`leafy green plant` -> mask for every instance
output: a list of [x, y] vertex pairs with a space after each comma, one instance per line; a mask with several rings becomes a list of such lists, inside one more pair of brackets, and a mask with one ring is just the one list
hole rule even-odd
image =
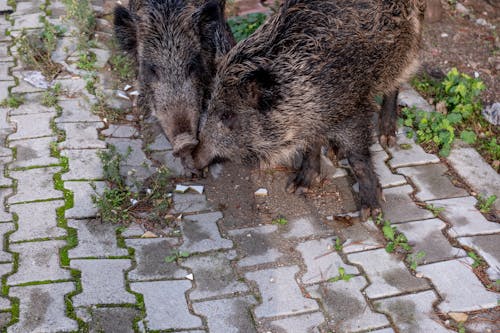
[[89, 0], [63, 0], [67, 10], [67, 17], [73, 20], [78, 30], [78, 48], [81, 50], [87, 50], [89, 41], [93, 35], [95, 28], [96, 24], [96, 20], [92, 5]]
[[92, 195], [92, 201], [98, 209], [100, 218], [104, 222], [108, 222], [116, 224], [119, 223], [129, 223], [131, 218], [130, 213], [132, 193], [128, 189], [118, 188], [105, 188], [102, 194], [97, 194], [97, 190], [95, 184], [91, 184], [94, 190], [95, 194]]
[[170, 255], [165, 258], [165, 262], [170, 263], [177, 262], [181, 261], [181, 260], [189, 257], [190, 256], [189, 252], [183, 251], [175, 251]]
[[327, 280], [327, 282], [332, 282], [330, 283], [336, 282], [342, 280], [348, 282], [352, 277], [353, 279], [354, 275], [345, 273], [345, 269], [343, 267], [339, 267], [338, 270], [339, 275], [332, 277]]
[[425, 208], [433, 213], [434, 217], [438, 217], [440, 213], [444, 211], [445, 208], [443, 207], [439, 207], [435, 206], [432, 204], [427, 204], [425, 207]]
[[478, 201], [477, 206], [479, 210], [483, 213], [489, 213], [491, 210], [494, 203], [497, 199], [497, 197], [496, 195], [492, 195], [486, 198], [484, 196], [480, 195], [478, 197]]
[[396, 249], [400, 248], [408, 252], [412, 250], [411, 246], [408, 243], [408, 241], [405, 235], [399, 232], [398, 232], [396, 228], [392, 226], [389, 220], [385, 220], [383, 223], [382, 230], [383, 233], [388, 242], [386, 246], [386, 251], [390, 253], [394, 252]]
[[467, 251], [468, 258], [469, 256], [472, 260], [473, 259], [472, 267], [475, 268], [476, 268], [482, 265], [483, 264], [483, 260], [475, 253], [473, 251], [469, 251], [468, 253]]
[[339, 239], [341, 238], [336, 238], [335, 241], [335, 245], [334, 243], [335, 250], [339, 252], [343, 250], [343, 245], [341, 240]]
[[117, 73], [119, 77], [122, 81], [128, 81], [134, 79], [136, 74], [135, 69], [133, 63], [128, 56], [120, 54], [114, 54], [109, 61], [111, 65], [113, 72]]
[[53, 86], [43, 93], [42, 100], [41, 104], [48, 107], [52, 107], [57, 105], [58, 97], [60, 95], [61, 91], [62, 88], [61, 83], [58, 83]]
[[247, 38], [264, 23], [267, 18], [266, 14], [260, 13], [254, 13], [243, 16], [240, 16], [228, 19], [228, 23], [232, 31], [235, 38], [238, 42]]
[[281, 225], [283, 226], [288, 224], [288, 220], [284, 217], [283, 216], [279, 216], [279, 217], [273, 220], [272, 223], [273, 224]]
[[0, 103], [1, 108], [2, 107], [17, 108], [23, 104], [25, 100], [23, 96], [18, 94], [12, 94], [10, 95]]
[[426, 254], [424, 251], [419, 251], [416, 253], [411, 254], [407, 257], [407, 261], [410, 265], [410, 267], [413, 271], [417, 271], [416, 270], [420, 261], [424, 258], [425, 258]]
[[79, 57], [77, 62], [76, 63], [77, 67], [84, 70], [91, 71], [95, 70], [95, 66], [97, 59], [96, 54], [90, 51], [86, 51], [88, 52], [83, 52], [79, 54]]

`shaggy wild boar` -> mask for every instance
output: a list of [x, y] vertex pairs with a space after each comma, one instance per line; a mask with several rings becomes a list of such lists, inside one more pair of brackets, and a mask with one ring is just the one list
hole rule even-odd
[[180, 157], [187, 170], [192, 169], [191, 150], [198, 144], [197, 135], [200, 115], [205, 108], [211, 82], [216, 72], [216, 63], [235, 43], [225, 19], [225, 0], [196, 1], [182, 0], [130, 0], [128, 9], [122, 6], [116, 6], [114, 15], [115, 33], [122, 49], [135, 58], [139, 68], [139, 78], [141, 95], [139, 99], [139, 106], [143, 107], [147, 114], [150, 110], [159, 121], [174, 150], [174, 155]]
[[335, 1], [331, 0], [286, 0], [278, 14], [270, 19], [251, 36], [233, 48], [224, 58], [218, 69], [209, 103], [207, 120], [201, 127], [199, 137], [200, 142], [193, 154], [196, 168], [203, 168], [215, 160], [227, 159], [249, 163], [260, 160], [271, 165], [289, 163], [298, 153], [304, 157], [301, 168], [293, 179], [291, 188], [295, 190], [309, 186], [313, 178], [319, 173], [320, 147], [329, 144], [342, 150], [346, 155], [360, 186], [361, 217], [364, 221], [370, 215], [375, 216], [380, 213], [381, 188], [371, 162], [370, 154], [372, 114], [376, 108], [374, 98], [376, 94], [391, 93], [393, 101], [397, 87], [413, 73], [417, 66], [416, 60], [420, 42], [420, 24], [425, 6], [423, 0], [396, 0], [392, 1], [358, 0]]

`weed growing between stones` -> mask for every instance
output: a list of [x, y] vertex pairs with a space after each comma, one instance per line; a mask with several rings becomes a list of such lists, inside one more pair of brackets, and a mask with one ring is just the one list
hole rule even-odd
[[339, 267], [338, 270], [339, 275], [336, 276], [328, 279], [327, 282], [332, 282], [330, 283], [336, 282], [341, 280], [347, 282], [353, 277], [354, 277], [354, 275], [345, 273], [345, 268], [341, 267]]
[[96, 19], [93, 11], [91, 3], [87, 0], [63, 0], [67, 10], [67, 17], [72, 20], [75, 24], [78, 31], [78, 48], [81, 50], [88, 50], [88, 44], [92, 37], [95, 30], [96, 23]]
[[119, 78], [121, 82], [129, 82], [135, 79], [136, 74], [134, 65], [132, 60], [128, 56], [121, 54], [113, 54], [109, 61], [111, 68], [114, 73], [117, 73]]
[[417, 268], [420, 262], [421, 263], [422, 262], [426, 255], [427, 254], [423, 251], [419, 251], [416, 253], [410, 254], [406, 259], [406, 260], [410, 267], [413, 271], [416, 271]]
[[58, 98], [61, 92], [61, 85], [62, 84], [58, 83], [53, 86], [43, 93], [41, 104], [48, 107], [55, 107], [57, 106]]
[[478, 195], [478, 198], [477, 207], [481, 212], [486, 214], [491, 212], [493, 204], [497, 200], [497, 196], [496, 195], [492, 195], [488, 197], [484, 197], [483, 195]]
[[443, 207], [439, 207], [435, 206], [432, 204], [426, 204], [424, 208], [430, 211], [431, 211], [434, 216], [434, 217], [438, 217], [440, 213], [444, 211], [444, 209]]
[[77, 68], [82, 69], [87, 71], [91, 71], [95, 70], [95, 66], [97, 59], [96, 54], [90, 51], [86, 52], [80, 53], [78, 57], [78, 61], [76, 63]]
[[188, 258], [190, 255], [190, 253], [185, 251], [175, 251], [170, 255], [165, 258], [165, 262], [167, 263], [171, 263], [175, 262], [178, 263], [182, 262], [182, 259]]
[[10, 96], [5, 99], [0, 103], [0, 107], [17, 108], [22, 105], [25, 101], [24, 96], [17, 94], [10, 94]]
[[412, 251], [412, 247], [408, 243], [408, 241], [405, 235], [399, 232], [396, 228], [392, 226], [390, 220], [385, 220], [379, 217], [376, 222], [377, 224], [382, 226], [382, 231], [384, 236], [388, 242], [385, 248], [388, 253], [391, 253], [402, 250], [403, 252], [408, 253]]
[[280, 225], [283, 226], [288, 224], [288, 220], [284, 217], [280, 215], [280, 216], [272, 221], [272, 224]]

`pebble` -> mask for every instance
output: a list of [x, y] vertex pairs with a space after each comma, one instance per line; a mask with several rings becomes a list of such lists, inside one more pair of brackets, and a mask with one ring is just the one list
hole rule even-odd
[[255, 196], [268, 196], [268, 190], [264, 188], [262, 188], [258, 189], [255, 193]]
[[192, 273], [187, 275], [186, 274], [185, 278], [191, 281], [195, 280], [194, 279], [194, 277]]

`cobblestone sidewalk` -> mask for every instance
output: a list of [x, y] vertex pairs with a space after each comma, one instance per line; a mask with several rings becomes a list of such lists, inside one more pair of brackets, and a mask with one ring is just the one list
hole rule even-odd
[[[127, 116], [128, 123], [110, 125], [89, 111], [96, 98], [85, 90], [86, 76], [68, 64], [75, 59], [73, 23], [63, 20], [67, 9], [62, 1], [52, 1], [43, 13], [40, 8], [46, 1], [17, 1], [15, 11], [4, 2], [0, 2], [0, 101], [14, 94], [23, 94], [25, 102], [17, 108], [0, 107], [0, 158], [2, 169], [0, 176], [0, 233], [3, 237], [0, 259], [2, 290], [0, 301], [0, 327], [6, 332], [225, 332], [379, 332], [451, 332], [464, 327], [469, 332], [497, 332], [500, 319], [498, 285], [500, 277], [500, 223], [488, 220], [477, 208], [475, 194], [500, 194], [500, 177], [469, 147], [457, 145], [446, 162], [427, 152], [400, 133], [397, 148], [386, 150], [376, 143], [372, 148], [374, 161], [387, 200], [384, 206], [385, 217], [413, 244], [414, 252], [425, 251], [425, 258], [414, 258], [418, 266], [414, 272], [403, 255], [387, 253], [383, 232], [372, 222], [358, 222], [332, 227], [331, 217], [320, 214], [290, 217], [286, 225], [267, 223], [249, 227], [227, 226], [223, 212], [209, 204], [205, 193], [173, 193], [173, 214], [182, 216], [180, 237], [155, 237], [138, 225], [122, 228], [100, 222], [91, 199], [93, 182], [98, 192], [105, 188], [102, 163], [96, 153], [112, 144], [123, 152], [132, 149], [131, 155], [123, 165], [124, 172], [145, 180], [159, 162], [165, 164], [175, 173], [181, 168], [164, 136], [159, 134], [147, 148], [136, 128], [134, 115]], [[39, 15], [67, 28], [55, 52], [55, 59], [66, 67], [67, 73], [54, 79], [63, 88], [56, 107], [41, 105], [44, 90], [26, 82], [30, 74], [19, 61], [13, 41], [25, 29], [40, 29]], [[104, 68], [110, 55], [104, 44], [98, 42], [94, 51], [98, 58], [97, 67]], [[426, 103], [409, 88], [401, 94], [401, 104]], [[110, 23], [100, 18], [97, 35], [109, 38], [111, 31]], [[175, 251], [189, 253], [186, 259], [167, 263], [164, 259]], [[94, 9], [104, 15], [109, 9], [104, 1], [94, 1]], [[117, 106], [130, 106], [129, 102], [112, 95], [109, 100]], [[479, 260], [486, 262], [487, 270], [474, 269]], [[337, 171], [335, 177], [350, 177], [346, 172]]]

